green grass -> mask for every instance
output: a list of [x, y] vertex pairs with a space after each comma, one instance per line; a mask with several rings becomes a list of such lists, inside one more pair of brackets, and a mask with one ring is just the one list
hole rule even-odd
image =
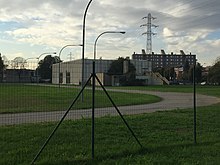
[[[144, 91], [142, 90], [149, 91], [153, 91], [170, 92], [180, 92], [189, 93], [193, 93], [193, 86], [191, 85], [166, 85], [162, 86], [143, 86], [125, 87], [114, 87], [114, 89], [118, 89], [133, 90], [139, 90]], [[206, 86], [196, 85], [196, 92], [202, 94], [214, 96], [220, 97], [220, 91], [219, 93], [220, 87], [220, 86]], [[108, 88], [113, 88], [111, 87], [110, 87]]]
[[[120, 117], [105, 117], [96, 119], [95, 126], [95, 159], [91, 161], [91, 146], [90, 142], [91, 126], [91, 119], [85, 119], [74, 121], [64, 121], [47, 146], [40, 156], [36, 163], [40, 165], [52, 165], [95, 164], [101, 164], [105, 165], [118, 164], [135, 164], [135, 165], [150, 164], [220, 164], [220, 117], [220, 103], [215, 105], [197, 108], [197, 144], [193, 144], [193, 110], [189, 109], [157, 112], [153, 113], [129, 116], [124, 116], [144, 147], [141, 149], [125, 126]], [[0, 126], [0, 164], [5, 165], [10, 165], [14, 164], [25, 165], [30, 163], [57, 123], [51, 122], [50, 123], [34, 124], [27, 124], [12, 126]], [[206, 89], [198, 87], [197, 91], [204, 92], [207, 90], [206, 94], [212, 95], [220, 97], [220, 92], [219, 87], [205, 87]], [[175, 91], [174, 88], [169, 90]], [[179, 88], [185, 88], [181, 86]]]
[[[28, 112], [45, 111], [49, 111], [66, 110], [70, 105], [77, 95], [81, 89], [73, 88], [61, 88], [46, 86], [34, 86], [22, 85], [0, 84], [0, 98], [1, 102], [0, 107], [0, 113], [13, 113]], [[130, 94], [119, 92], [109, 92], [110, 95], [115, 102], [117, 106], [124, 105], [129, 105], [146, 104], [160, 101], [162, 99], [154, 95], [137, 94]], [[91, 108], [92, 95], [91, 90], [87, 89], [84, 92], [84, 101], [82, 102], [80, 97], [75, 104], [72, 109], [82, 109]], [[103, 91], [96, 90], [96, 107], [107, 107], [112, 105], [106, 96]]]
[[[193, 145], [193, 113], [191, 109], [183, 110], [178, 110], [131, 116], [125, 116], [125, 117], [144, 147], [141, 149], [123, 123], [119, 117], [107, 117], [96, 119], [95, 146], [95, 159], [91, 160], [90, 134], [91, 124], [91, 119], [86, 119], [75, 121], [65, 121], [58, 130], [35, 164], [44, 165], [96, 164], [152, 164], [220, 164], [220, 125], [219, 121], [220, 115], [218, 105], [215, 106], [198, 108], [197, 139], [198, 145]], [[44, 123], [42, 124], [34, 124], [14, 126], [6, 126], [0, 127], [0, 164], [8, 165], [15, 164], [29, 164], [55, 125], [55, 123]]]

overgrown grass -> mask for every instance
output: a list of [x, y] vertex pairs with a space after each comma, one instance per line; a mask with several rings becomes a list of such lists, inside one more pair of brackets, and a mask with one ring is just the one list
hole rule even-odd
[[[61, 88], [46, 86], [29, 86], [20, 84], [16, 85], [12, 84], [0, 84], [0, 98], [1, 102], [0, 107], [0, 113], [11, 113], [28, 112], [45, 111], [49, 111], [66, 110], [78, 94], [81, 89], [74, 88]], [[130, 94], [119, 92], [108, 92], [117, 105], [127, 105], [146, 104], [160, 101], [162, 99], [154, 95], [136, 94]], [[87, 89], [83, 92], [84, 96], [84, 101], [82, 102], [80, 97], [77, 102], [72, 109], [80, 109], [91, 108], [92, 95], [91, 90]], [[96, 107], [106, 107], [111, 106], [111, 104], [106, 96], [103, 91], [97, 90], [96, 93]]]
[[[153, 164], [220, 164], [220, 128], [219, 117], [220, 119], [219, 105], [214, 106], [198, 108], [197, 137], [197, 144], [193, 145], [193, 113], [191, 109], [159, 112], [149, 114], [130, 116], [125, 116], [128, 122], [143, 145], [141, 149], [132, 136], [119, 117], [107, 117], [96, 119], [95, 126], [95, 159], [91, 161], [91, 150], [90, 139], [91, 119], [86, 119], [75, 121], [65, 121], [58, 130], [35, 164], [44, 165], [96, 164]], [[12, 126], [8, 126], [0, 127], [0, 164], [8, 165], [15, 164], [20, 164], [24, 165], [29, 164], [55, 125], [55, 123], [44, 123], [42, 124], [35, 124]]]

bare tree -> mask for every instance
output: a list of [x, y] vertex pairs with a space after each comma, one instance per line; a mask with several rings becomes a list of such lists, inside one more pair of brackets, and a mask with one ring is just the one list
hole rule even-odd
[[24, 69], [25, 68], [26, 62], [24, 58], [20, 57], [16, 57], [15, 59], [11, 61], [11, 67], [14, 69]]

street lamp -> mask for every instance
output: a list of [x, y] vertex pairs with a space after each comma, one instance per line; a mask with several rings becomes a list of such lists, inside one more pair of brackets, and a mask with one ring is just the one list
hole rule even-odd
[[56, 52], [46, 52], [48, 53], [43, 53], [39, 55], [40, 56], [36, 58], [38, 61], [39, 62], [40, 57], [44, 55], [56, 54]]
[[[83, 23], [83, 31], [82, 46], [82, 67], [81, 82], [81, 86], [83, 89], [84, 83], [84, 67], [85, 63], [84, 59], [85, 53], [85, 33], [86, 27], [85, 29], [86, 19], [86, 15], [90, 5], [92, 1], [93, 0], [90, 0], [86, 7], [85, 12], [84, 10]], [[83, 92], [81, 96], [82, 102], [83, 100]]]
[[[36, 60], [38, 58], [34, 57], [30, 57], [30, 58], [25, 59], [24, 63], [27, 63], [28, 60], [35, 59]], [[33, 69], [33, 68], [32, 67], [32, 69]]]
[[[82, 46], [82, 44], [74, 44], [72, 45], [65, 45], [64, 48], [63, 46], [59, 52], [59, 60], [61, 55], [61, 54], [63, 50], [67, 47], [74, 46]], [[60, 69], [61, 71], [60, 65], [61, 61], [59, 61], [59, 69], [58, 73], [59, 71], [58, 75], [59, 73], [58, 79], [59, 77], [58, 83], [59, 81], [59, 89], [60, 87]]]
[[27, 60], [34, 59], [38, 59], [35, 57], [32, 57], [25, 59], [25, 62], [27, 62]]
[[98, 39], [104, 34], [109, 33], [118, 33], [125, 34], [125, 32], [123, 31], [106, 31], [102, 33], [96, 38], [94, 45], [94, 58], [93, 63], [92, 84], [92, 129], [91, 133], [92, 147], [91, 145], [92, 151], [92, 159], [94, 159], [94, 135], [95, 115], [94, 110], [95, 112], [95, 67], [96, 51], [96, 47]]
[[106, 31], [102, 33], [96, 38], [94, 45], [94, 61], [96, 58], [96, 47], [98, 39], [104, 34], [109, 33], [119, 33], [124, 34], [127, 32], [121, 31]]
[[[43, 53], [39, 55], [36, 59], [37, 59], [37, 63], [39, 66], [39, 60], [41, 56], [45, 55], [56, 54], [56, 52], [45, 52], [47, 53]], [[36, 75], [37, 73], [37, 81], [36, 79], [37, 82], [37, 84], [39, 80], [38, 79], [39, 78], [38, 75], [38, 69], [36, 69], [37, 71]]]
[[[36, 61], [36, 57], [29, 57], [31, 58], [27, 58], [24, 60], [24, 64], [28, 64], [28, 62], [26, 61], [35, 59]], [[33, 65], [31, 68], [35, 74], [36, 72], [36, 67], [35, 70], [32, 69], [34, 69]], [[29, 75], [31, 80], [32, 83], [32, 75]], [[29, 65], [26, 66], [29, 68]]]

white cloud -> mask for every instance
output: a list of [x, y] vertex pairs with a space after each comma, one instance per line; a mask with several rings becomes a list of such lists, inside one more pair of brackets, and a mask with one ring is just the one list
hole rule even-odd
[[162, 8], [162, 11], [174, 17], [180, 18], [184, 16], [186, 13], [183, 12], [186, 11], [190, 9], [190, 5], [183, 2], [176, 2], [178, 3], [174, 4], [170, 7], [169, 8], [164, 10]]
[[166, 37], [174, 37], [175, 36], [174, 32], [169, 29], [170, 28], [165, 27], [163, 30], [163, 36]]
[[[197, 0], [193, 1], [187, 1], [181, 0], [176, 2], [175, 0], [166, 1], [156, 0], [104, 0], [98, 1], [94, 0], [89, 8], [86, 21], [86, 30], [87, 55], [92, 56], [93, 44], [95, 39], [101, 32], [109, 30], [126, 30], [127, 34], [124, 36], [113, 35], [104, 37], [100, 40], [100, 53], [106, 54], [106, 58], [112, 56], [112, 54], [128, 56], [144, 47], [146, 40], [140, 35], [147, 29], [141, 29], [140, 24], [147, 23], [140, 19], [145, 16], [150, 12], [158, 19], [151, 22], [159, 26], [155, 31], [158, 35], [153, 41], [153, 47], [162, 48], [167, 47], [168, 51], [178, 51], [181, 49], [193, 52], [199, 52], [199, 55], [206, 57], [203, 55], [210, 46], [214, 51], [213, 59], [215, 58], [219, 49], [219, 36], [214, 40], [208, 40], [207, 37], [209, 33], [219, 29], [220, 23], [218, 19], [220, 15], [219, 9], [220, 5], [220, 1]], [[11, 37], [20, 44], [39, 45], [45, 47], [59, 50], [63, 45], [70, 44], [77, 44], [81, 43], [82, 33], [82, 20], [84, 11], [88, 0], [44, 0], [46, 1], [30, 0], [26, 1], [22, 0], [6, 0], [0, 0], [0, 22], [16, 22], [21, 26], [4, 30], [1, 34], [8, 35], [7, 39]], [[4, 41], [3, 35], [0, 40]], [[156, 52], [160, 50], [152, 50]], [[209, 46], [205, 47], [207, 43]], [[159, 44], [164, 43], [164, 45]]]
[[206, 41], [213, 47], [211, 48], [219, 48], [220, 46], [220, 39], [215, 40], [213, 41], [214, 40], [210, 40]]

